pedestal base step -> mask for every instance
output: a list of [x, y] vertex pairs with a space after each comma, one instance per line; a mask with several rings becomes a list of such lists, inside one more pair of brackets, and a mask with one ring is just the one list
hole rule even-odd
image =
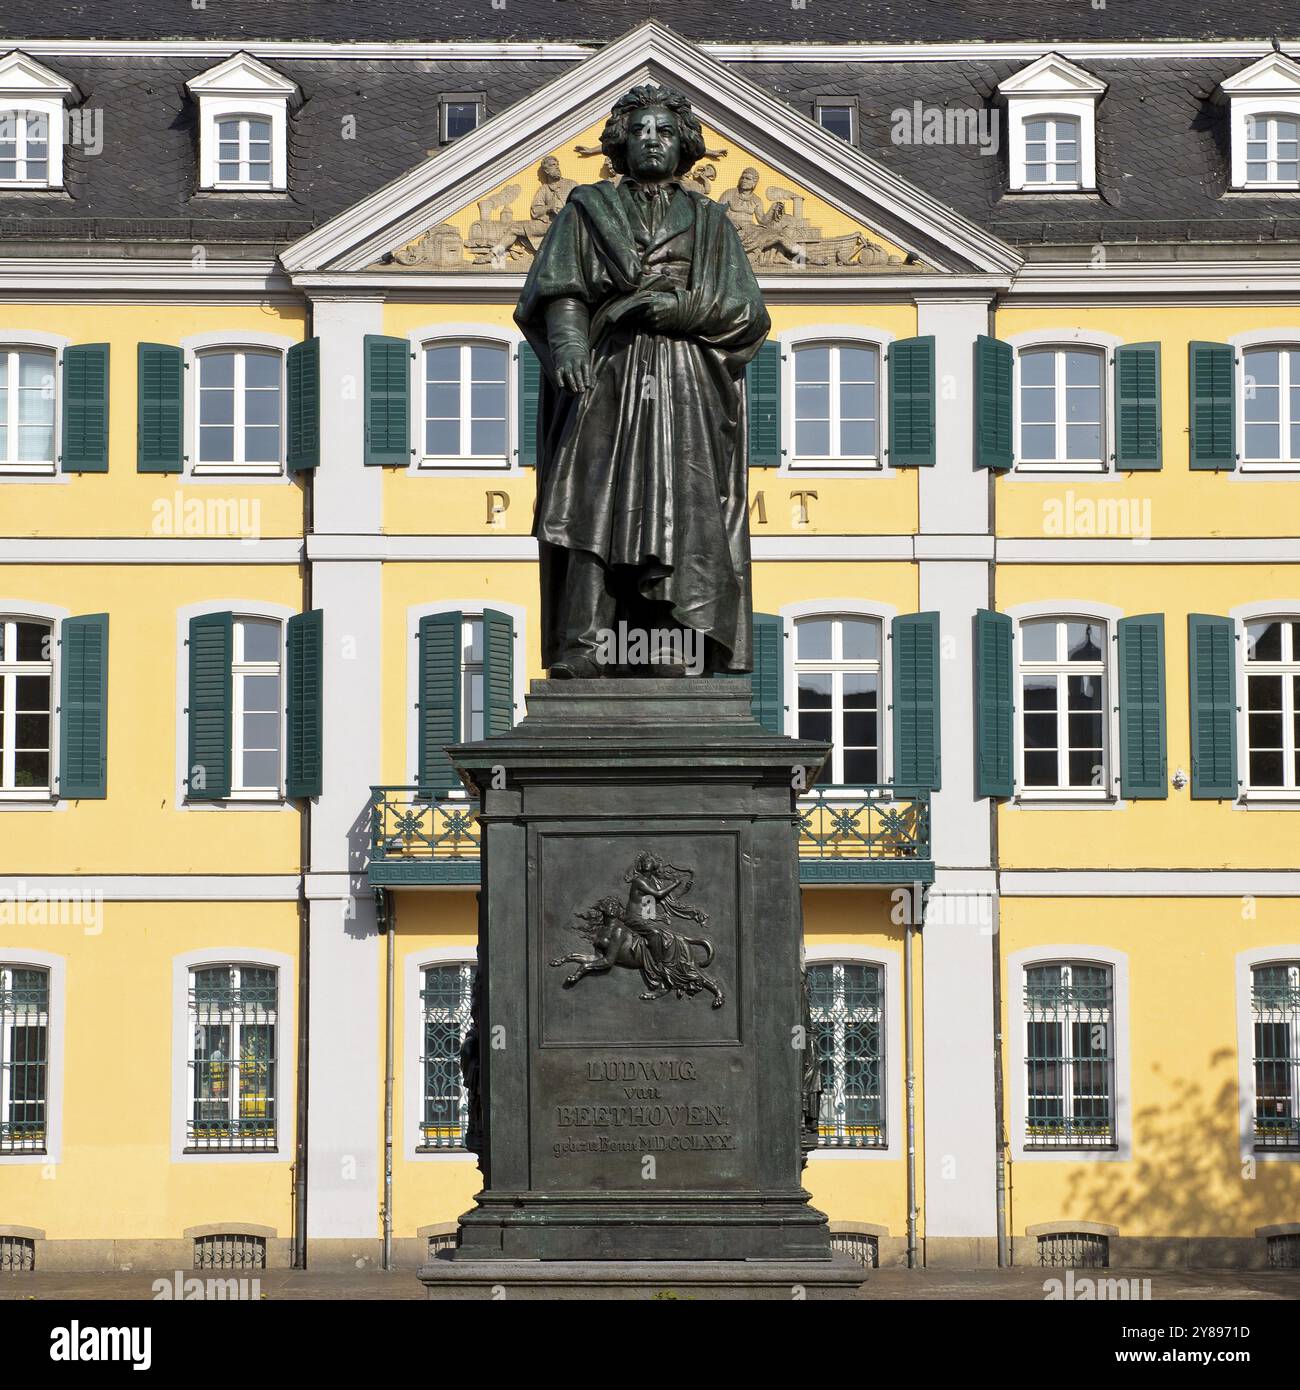
[[848, 1300], [860, 1297], [868, 1272], [860, 1263], [840, 1253], [825, 1261], [757, 1260], [687, 1261], [550, 1261], [519, 1259], [451, 1259], [449, 1251], [418, 1270], [428, 1298], [443, 1300], [639, 1300], [658, 1299], [709, 1300]]

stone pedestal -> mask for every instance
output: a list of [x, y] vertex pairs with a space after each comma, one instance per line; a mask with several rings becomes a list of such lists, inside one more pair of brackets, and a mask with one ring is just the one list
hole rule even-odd
[[450, 1258], [422, 1272], [433, 1293], [462, 1262], [541, 1261], [782, 1262], [775, 1283], [789, 1291], [789, 1262], [830, 1265], [828, 1224], [801, 1185], [802, 1012], [796, 786], [811, 783], [827, 747], [768, 734], [752, 717], [746, 679], [534, 681], [525, 719], [507, 734], [451, 749], [454, 764], [480, 793], [483, 832], [477, 1023], [484, 1187], [460, 1222], [459, 1245]]

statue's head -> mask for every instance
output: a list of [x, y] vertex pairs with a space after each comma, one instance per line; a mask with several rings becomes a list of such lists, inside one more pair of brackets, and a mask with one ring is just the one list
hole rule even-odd
[[561, 169], [558, 159], [551, 154], [542, 159], [539, 172], [543, 179], [554, 181], [561, 177]]
[[757, 169], [751, 166], [742, 170], [738, 180], [738, 186], [740, 191], [748, 193], [756, 187], [759, 181], [759, 173]]
[[602, 149], [616, 172], [639, 181], [660, 181], [686, 173], [704, 156], [706, 146], [699, 120], [686, 97], [680, 93], [657, 85], [644, 84], [629, 91], [615, 103], [601, 135]]

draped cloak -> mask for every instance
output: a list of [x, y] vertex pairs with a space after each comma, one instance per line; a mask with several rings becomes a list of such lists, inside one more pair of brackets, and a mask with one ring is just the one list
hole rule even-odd
[[[538, 421], [538, 497], [534, 528], [541, 558], [543, 663], [557, 662], [565, 642], [561, 616], [566, 551], [588, 551], [608, 566], [635, 566], [641, 597], [669, 603], [675, 621], [714, 639], [713, 665], [724, 671], [750, 670], [751, 595], [747, 500], [747, 426], [742, 378], [744, 370], [771, 327], [756, 280], [726, 209], [680, 184], [653, 233], [628, 208], [616, 184], [603, 182], [575, 188], [544, 239], [523, 288], [514, 318], [543, 364]], [[589, 312], [592, 385], [579, 395], [564, 391], [556, 383], [546, 327], [546, 305], [558, 297], [578, 299]], [[619, 313], [630, 295], [645, 290], [669, 292], [678, 299], [673, 324], [667, 331], [653, 332], [639, 315]]]

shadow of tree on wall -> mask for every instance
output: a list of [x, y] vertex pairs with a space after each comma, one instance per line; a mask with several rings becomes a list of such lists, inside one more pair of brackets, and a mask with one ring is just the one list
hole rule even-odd
[[[1135, 1110], [1132, 1115], [1132, 1162], [1119, 1164], [1097, 1163], [1072, 1175], [1067, 1184], [1065, 1209], [1072, 1217], [1118, 1226], [1121, 1236], [1252, 1237], [1257, 1226], [1297, 1219], [1300, 1197], [1279, 1169], [1291, 1167], [1243, 1160], [1237, 1131], [1240, 1099], [1235, 1050], [1222, 1048], [1209, 1058], [1203, 1073], [1208, 1078], [1227, 1065], [1234, 1073], [1216, 1088], [1191, 1077], [1168, 1078], [1168, 1102]], [[1163, 1080], [1167, 1075], [1159, 1065], [1151, 1067], [1154, 1080]]]

